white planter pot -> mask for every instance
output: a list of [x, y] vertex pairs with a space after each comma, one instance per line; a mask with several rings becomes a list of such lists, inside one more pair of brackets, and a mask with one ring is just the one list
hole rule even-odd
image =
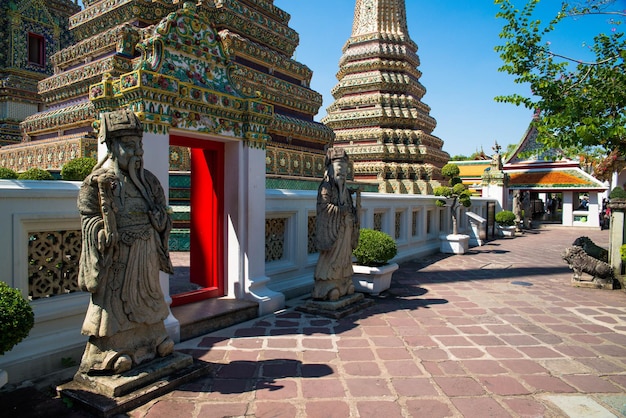
[[391, 280], [393, 273], [400, 267], [395, 262], [378, 267], [371, 267], [359, 265], [353, 265], [354, 274], [352, 278], [354, 286], [356, 291], [376, 295], [390, 287]]
[[440, 235], [440, 252], [450, 254], [464, 254], [468, 250], [469, 246], [469, 235], [457, 234], [450, 234], [448, 235]]
[[498, 225], [498, 228], [500, 232], [503, 237], [515, 237], [515, 231], [516, 227], [514, 225], [512, 226], [502, 226]]
[[8, 380], [8, 375], [6, 371], [2, 369], [0, 369], [0, 388], [7, 384]]

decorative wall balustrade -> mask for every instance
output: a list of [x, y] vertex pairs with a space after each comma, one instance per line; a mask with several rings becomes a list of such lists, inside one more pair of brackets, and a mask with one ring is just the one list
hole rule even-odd
[[[287, 298], [301, 294], [313, 286], [313, 274], [318, 255], [315, 245], [315, 220], [317, 191], [267, 190], [266, 195], [266, 276], [271, 277], [270, 288], [285, 294]], [[438, 252], [440, 243], [439, 235], [451, 232], [450, 208], [436, 206], [435, 196], [363, 193], [360, 213], [361, 227], [379, 230], [388, 234], [396, 240], [399, 252], [394, 261], [400, 262]], [[486, 219], [489, 199], [473, 198], [471, 210]], [[459, 208], [459, 233], [468, 233], [471, 227], [465, 215], [467, 208]]]
[[[312, 283], [312, 274], [319, 255], [315, 245], [316, 191], [304, 191], [268, 190], [266, 196], [265, 251], [266, 275], [271, 278], [270, 286], [273, 290], [283, 292], [289, 297], [305, 291]], [[71, 225], [79, 225], [78, 212], [52, 213], [47, 220], [46, 205], [40, 205], [38, 213], [16, 215], [15, 219], [22, 219], [19, 223], [25, 249], [15, 251], [15, 256], [24, 257], [24, 261], [14, 260], [9, 264], [17, 266], [26, 265], [27, 269], [19, 268], [15, 273], [28, 275], [21, 286], [32, 301], [79, 291], [77, 280], [80, 251], [80, 231]], [[360, 216], [361, 226], [386, 232], [396, 240], [399, 250], [396, 262], [438, 251], [440, 234], [450, 232], [449, 208], [436, 207], [434, 196], [363, 193]], [[486, 199], [474, 198], [471, 210], [481, 216], [486, 218]], [[470, 228], [467, 218], [459, 215], [459, 229], [462, 233]], [[19, 213], [28, 212], [33, 207], [12, 209]], [[75, 205], [75, 195], [67, 203], [68, 208]], [[466, 211], [462, 207], [460, 215]], [[60, 225], [58, 219], [65, 220]], [[16, 276], [12, 281], [19, 281]]]
[[29, 299], [33, 300], [80, 291], [78, 284], [78, 270], [81, 248], [81, 230], [61, 231], [35, 232], [30, 234], [28, 242], [28, 267]]

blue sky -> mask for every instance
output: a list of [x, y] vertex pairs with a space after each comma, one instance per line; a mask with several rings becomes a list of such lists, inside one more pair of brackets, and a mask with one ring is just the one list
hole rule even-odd
[[[493, 48], [500, 43], [499, 34], [505, 21], [494, 17], [500, 8], [490, 0], [406, 0], [409, 35], [419, 48], [421, 82], [428, 91], [422, 101], [431, 107], [431, 114], [438, 122], [433, 134], [444, 141], [443, 149], [452, 156], [460, 154], [469, 155], [480, 149], [491, 155], [495, 140], [504, 147], [520, 141], [531, 120], [532, 112], [522, 107], [494, 102], [494, 96], [513, 93], [528, 94], [528, 88], [514, 83], [512, 77], [496, 70], [503, 64]], [[275, 0], [274, 4], [292, 15], [289, 26], [300, 34], [300, 43], [294, 58], [313, 70], [312, 88], [323, 95], [324, 101], [316, 120], [326, 115], [326, 109], [334, 100], [330, 92], [337, 83], [336, 75], [343, 46], [351, 33], [355, 0]], [[550, 40], [553, 50], [577, 57], [585, 57], [586, 43], [591, 43], [595, 34], [611, 31], [607, 16], [599, 17], [588, 17], [574, 21], [570, 19]], [[541, 13], [538, 18], [547, 22], [560, 8], [561, 0], [543, 0], [539, 9]], [[619, 7], [626, 10], [626, 0], [618, 0]], [[522, 6], [526, 1], [515, 1], [516, 6]]]

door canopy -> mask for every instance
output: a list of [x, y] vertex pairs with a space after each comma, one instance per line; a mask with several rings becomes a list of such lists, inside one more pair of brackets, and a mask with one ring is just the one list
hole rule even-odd
[[90, 86], [89, 97], [98, 112], [110, 111], [123, 107], [129, 107], [141, 118], [146, 132], [168, 133], [169, 127], [242, 139], [249, 147], [264, 148], [268, 139], [267, 128], [273, 117], [273, 106], [262, 102], [258, 97], [247, 97], [240, 92], [239, 86], [233, 85], [230, 75], [233, 68], [217, 34], [211, 26], [205, 12], [198, 9], [195, 4], [187, 2], [181, 9], [171, 13], [157, 25], [150, 28], [147, 38], [136, 46], [142, 55], [134, 61], [134, 70], [115, 78], [105, 75], [100, 83]]

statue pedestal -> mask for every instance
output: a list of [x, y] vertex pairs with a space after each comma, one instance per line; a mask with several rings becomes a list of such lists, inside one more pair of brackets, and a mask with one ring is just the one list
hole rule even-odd
[[61, 397], [67, 398], [100, 417], [110, 417], [135, 408], [147, 402], [172, 390], [176, 387], [211, 372], [211, 366], [207, 363], [194, 361], [192, 357], [175, 351], [172, 355], [147, 362], [119, 375], [91, 376], [77, 373], [73, 381], [57, 387], [57, 391]]
[[573, 278], [571, 280], [571, 284], [573, 287], [588, 288], [608, 290], [620, 289], [616, 284], [617, 279], [610, 278], [605, 280], [601, 279], [583, 280], [577, 280]]
[[296, 310], [303, 312], [335, 319], [339, 319], [370, 306], [374, 304], [373, 299], [366, 299], [362, 293], [353, 293], [355, 294], [345, 296], [336, 301], [309, 300], [303, 305], [296, 307]]

